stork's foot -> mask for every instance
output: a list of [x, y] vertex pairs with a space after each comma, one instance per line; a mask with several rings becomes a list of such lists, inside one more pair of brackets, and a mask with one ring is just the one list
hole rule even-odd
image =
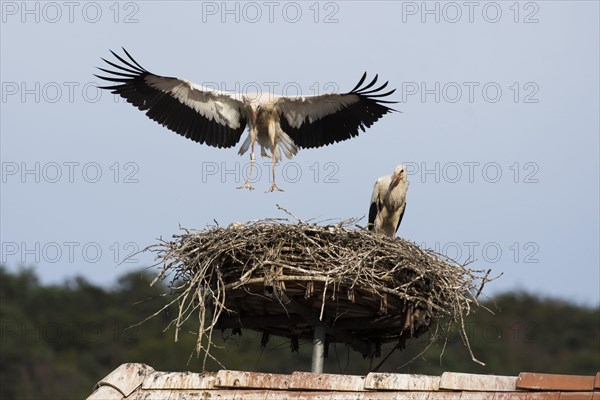
[[283, 192], [284, 190], [279, 188], [274, 182], [270, 187], [271, 188], [264, 192], [266, 193], [275, 191], [275, 190]]
[[248, 181], [247, 181], [241, 186], [236, 188], [239, 189], [243, 189], [254, 190], [254, 188], [250, 182]]

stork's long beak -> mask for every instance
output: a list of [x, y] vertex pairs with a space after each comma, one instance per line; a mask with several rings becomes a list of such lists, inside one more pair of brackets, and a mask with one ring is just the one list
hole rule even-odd
[[396, 186], [397, 186], [401, 179], [400, 175], [393, 174], [391, 182], [390, 187], [393, 188]]

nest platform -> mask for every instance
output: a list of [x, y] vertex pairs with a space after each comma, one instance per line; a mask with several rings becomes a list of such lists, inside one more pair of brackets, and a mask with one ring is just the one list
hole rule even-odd
[[243, 328], [252, 329], [263, 333], [263, 345], [271, 334], [290, 338], [293, 351], [301, 340], [312, 340], [315, 326], [325, 327], [327, 343], [345, 343], [365, 356], [378, 356], [382, 343], [397, 342], [399, 348], [404, 347], [406, 340], [420, 336], [439, 320], [460, 324], [477, 302], [475, 293], [485, 281], [484, 271], [474, 270], [401, 238], [391, 239], [356, 226], [352, 220], [326, 226], [283, 220], [268, 219], [241, 224], [235, 223], [226, 228], [216, 226], [200, 231], [186, 230], [153, 247], [163, 268], [156, 280], [171, 276], [174, 297], [170, 304], [176, 304], [179, 311], [172, 323], [177, 333], [182, 324], [192, 316], [199, 316], [197, 352], [209, 352], [214, 329], [231, 329], [235, 332]]

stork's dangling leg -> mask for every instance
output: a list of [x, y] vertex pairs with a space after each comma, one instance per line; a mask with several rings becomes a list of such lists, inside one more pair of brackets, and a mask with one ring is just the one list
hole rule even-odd
[[272, 140], [271, 143], [272, 145], [271, 150], [272, 172], [272, 184], [270, 188], [265, 192], [273, 192], [274, 190], [281, 191], [283, 192], [284, 190], [279, 188], [276, 184], [275, 181], [275, 166], [277, 161], [276, 158], [276, 144], [274, 140]]
[[254, 188], [251, 183], [250, 180], [252, 176], [252, 173], [255, 162], [255, 158], [254, 149], [252, 149], [251, 157], [251, 161], [249, 173], [244, 184], [237, 188], [240, 189], [245, 188], [250, 190], [254, 190]]
[[276, 184], [275, 181], [275, 168], [276, 162], [274, 152], [273, 152], [271, 156], [272, 164], [272, 182], [273, 180], [271, 187], [265, 192], [273, 192], [274, 190], [281, 191], [283, 192], [284, 190], [279, 188]]

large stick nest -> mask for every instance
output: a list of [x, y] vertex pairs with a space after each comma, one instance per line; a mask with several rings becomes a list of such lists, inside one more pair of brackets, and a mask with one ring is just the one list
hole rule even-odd
[[[293, 349], [297, 349], [299, 340], [312, 338], [314, 325], [326, 325], [328, 343], [344, 342], [365, 356], [378, 355], [382, 343], [396, 340], [398, 348], [403, 348], [406, 339], [418, 336], [428, 331], [434, 322], [442, 320], [464, 328], [463, 319], [478, 304], [476, 298], [488, 277], [483, 271], [469, 269], [459, 263], [400, 238], [391, 239], [356, 226], [354, 219], [327, 226], [282, 220], [267, 219], [245, 223], [235, 223], [226, 228], [214, 226], [202, 231], [184, 230], [170, 241], [151, 246], [163, 268], [156, 281], [170, 275], [175, 296], [170, 304], [178, 306], [178, 315], [174, 320], [176, 341], [180, 326], [192, 316], [199, 316], [197, 348], [198, 355], [210, 356], [213, 329], [232, 329], [249, 328], [263, 332], [263, 345], [271, 334], [290, 337]], [[469, 340], [463, 335], [466, 345]]]

